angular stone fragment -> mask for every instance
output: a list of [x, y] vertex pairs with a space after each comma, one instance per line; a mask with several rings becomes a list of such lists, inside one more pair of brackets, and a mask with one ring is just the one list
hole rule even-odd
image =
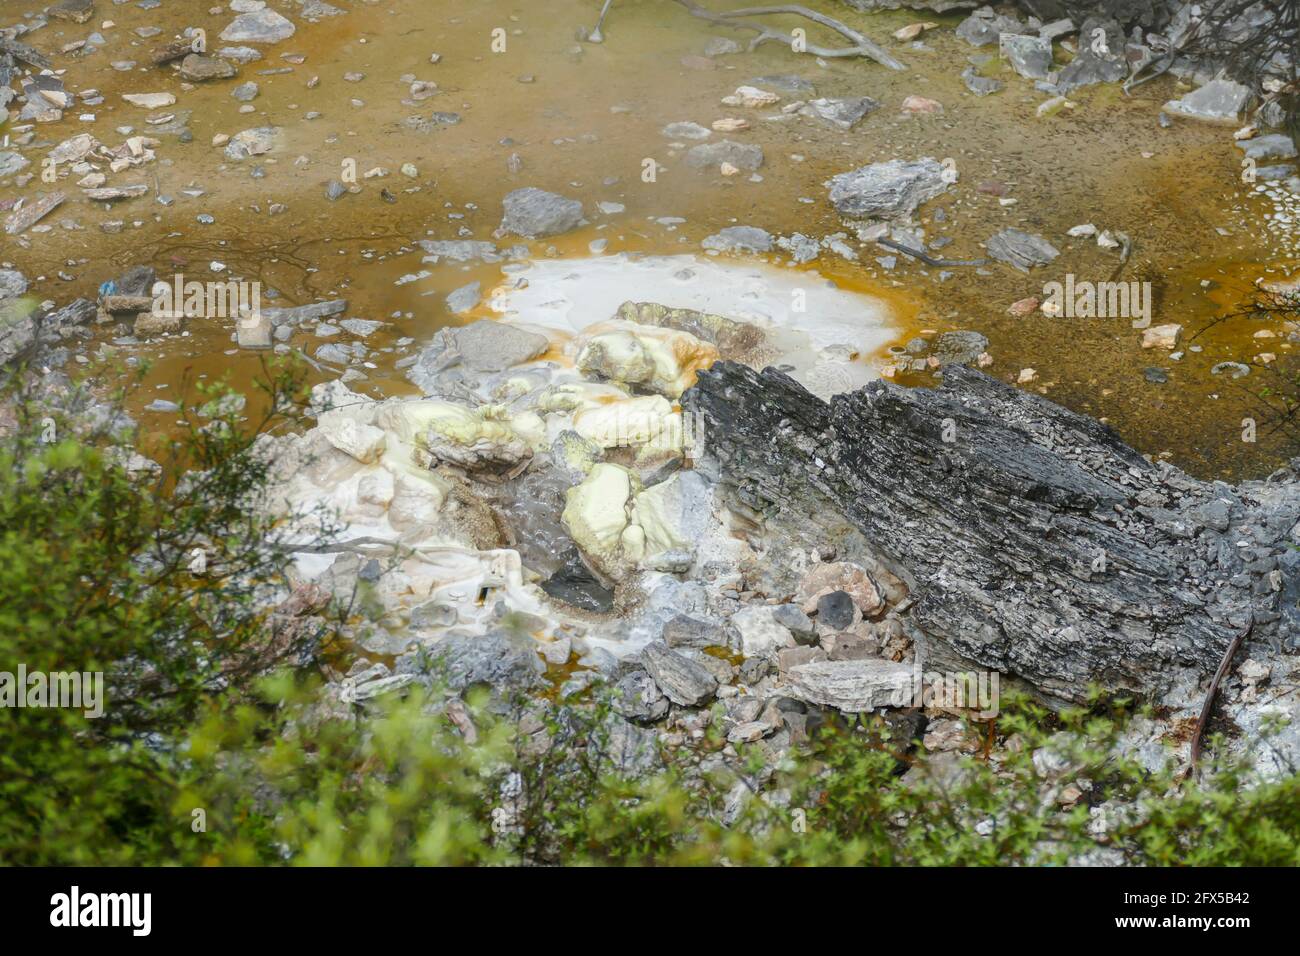
[[718, 688], [717, 680], [700, 664], [662, 645], [650, 644], [643, 649], [641, 656], [646, 669], [666, 696], [675, 703], [682, 706], [700, 706], [712, 698]]
[[742, 170], [755, 170], [763, 166], [764, 156], [761, 146], [754, 144], [741, 144], [727, 139], [717, 143], [703, 144], [692, 148], [685, 154], [685, 162], [689, 167], [697, 169], [714, 169], [726, 164]]
[[955, 177], [946, 173], [945, 167], [931, 157], [913, 161], [892, 160], [867, 166], [835, 176], [828, 183], [830, 200], [838, 212], [846, 216], [887, 219], [899, 219], [911, 216], [921, 204], [943, 193]]
[[271, 320], [273, 326], [293, 325], [325, 318], [344, 312], [348, 306], [348, 300], [336, 299], [296, 307], [266, 308], [261, 311]]
[[62, 0], [47, 8], [47, 13], [55, 18], [79, 24], [88, 22], [94, 14], [94, 5], [93, 0]]
[[251, 349], [270, 349], [273, 344], [272, 340], [274, 328], [271, 318], [264, 312], [259, 312], [250, 316], [241, 316], [236, 323], [237, 344], [242, 348]]
[[851, 130], [865, 117], [879, 108], [881, 104], [869, 96], [839, 98], [820, 98], [808, 101], [799, 111], [801, 115], [816, 118], [834, 127], [844, 130]]
[[1250, 95], [1249, 89], [1243, 85], [1227, 79], [1216, 79], [1176, 100], [1171, 100], [1164, 105], [1163, 110], [1169, 114], [1202, 121], [1223, 124], [1239, 124], [1242, 120], [1242, 114]]
[[721, 629], [715, 624], [683, 614], [678, 614], [665, 623], [662, 634], [664, 640], [669, 648], [686, 647], [702, 648], [714, 646], [726, 646], [726, 638]]
[[187, 56], [193, 52], [193, 39], [186, 37], [181, 37], [169, 41], [162, 46], [155, 49], [151, 55], [151, 60], [154, 65], [162, 65]]
[[122, 99], [131, 104], [145, 109], [158, 109], [175, 104], [176, 100], [173, 94], [165, 92], [157, 93], [123, 94]]
[[1061, 254], [1052, 244], [1042, 237], [1030, 234], [1018, 229], [1010, 228], [1000, 232], [988, 240], [986, 247], [991, 257], [1007, 263], [1022, 271], [1026, 272], [1031, 268], [1048, 264]]
[[1052, 46], [1051, 41], [1039, 37], [1002, 33], [999, 39], [1001, 55], [1008, 60], [1019, 75], [1032, 79], [1045, 79], [1050, 72], [1052, 65]]
[[5, 221], [5, 230], [8, 235], [18, 235], [37, 223], [65, 201], [66, 197], [64, 193], [56, 191], [24, 206], [10, 215]]
[[663, 693], [650, 674], [644, 671], [636, 671], [625, 676], [615, 685], [613, 693], [613, 709], [626, 719], [646, 723], [654, 722], [664, 717], [670, 709], [670, 700]]
[[529, 238], [542, 238], [567, 232], [577, 227], [583, 219], [583, 208], [581, 202], [533, 187], [527, 187], [511, 191], [503, 200], [504, 213], [500, 228], [502, 232], [515, 234]]
[[221, 32], [220, 40], [233, 43], [276, 43], [291, 37], [296, 32], [292, 22], [278, 13], [269, 9], [262, 9], [240, 15]]
[[731, 253], [742, 252], [759, 253], [771, 251], [773, 242], [771, 234], [760, 228], [745, 226], [725, 227], [717, 233], [707, 237], [700, 243], [705, 250]]
[[183, 78], [192, 82], [205, 82], [211, 80], [226, 79], [234, 77], [238, 71], [226, 60], [195, 53], [189, 53], [181, 63], [180, 74]]
[[913, 668], [909, 665], [876, 659], [810, 662], [789, 668], [788, 687], [792, 695], [809, 703], [832, 707], [847, 713], [860, 713], [891, 706], [904, 706], [912, 701]]

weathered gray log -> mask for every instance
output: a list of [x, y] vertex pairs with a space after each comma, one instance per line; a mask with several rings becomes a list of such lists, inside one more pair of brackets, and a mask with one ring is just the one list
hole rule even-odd
[[882, 564], [907, 583], [913, 604], [907, 621], [929, 664], [973, 665], [1021, 678], [1050, 700], [1082, 701], [1091, 682], [1111, 691], [1155, 695], [1180, 680], [1199, 679], [1214, 671], [1236, 629], [1253, 613], [1257, 636], [1292, 646], [1299, 631], [1300, 485], [1293, 470], [1236, 486], [1198, 481], [1166, 463], [1150, 463], [1102, 424], [968, 368], [946, 368], [941, 389], [907, 389], [882, 381], [823, 403], [780, 372], [718, 363], [682, 399], [703, 425], [703, 454], [696, 466], [721, 485], [732, 506], [757, 522], [766, 547], [783, 538], [797, 548]]

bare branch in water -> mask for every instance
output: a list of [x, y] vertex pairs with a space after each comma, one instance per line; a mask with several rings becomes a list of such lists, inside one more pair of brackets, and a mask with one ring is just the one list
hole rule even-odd
[[903, 71], [906, 66], [864, 35], [841, 21], [799, 5], [789, 4], [755, 7], [722, 12], [714, 12], [700, 6], [692, 0], [676, 0], [694, 16], [718, 24], [756, 31], [758, 35], [748, 44], [751, 50], [765, 42], [778, 42], [793, 48], [795, 38], [787, 31], [783, 31], [758, 23], [738, 22], [740, 18], [781, 14], [804, 17], [841, 34], [855, 45], [849, 47], [830, 48], [809, 44], [804, 47], [805, 52], [825, 58], [866, 57], [891, 69]]

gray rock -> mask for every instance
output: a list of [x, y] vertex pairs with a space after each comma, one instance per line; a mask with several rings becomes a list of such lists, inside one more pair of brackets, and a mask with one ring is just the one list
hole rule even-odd
[[1241, 122], [1242, 114], [1250, 95], [1249, 88], [1230, 80], [1216, 79], [1176, 100], [1168, 101], [1163, 108], [1166, 113], [1190, 119], [1223, 124], [1236, 124]]
[[352, 334], [364, 338], [379, 330], [385, 324], [379, 321], [354, 318], [342, 320], [339, 324], [343, 329]]
[[683, 614], [678, 614], [663, 625], [662, 637], [669, 648], [683, 647], [702, 648], [727, 645], [726, 636], [718, 625]]
[[[1062, 70], [1056, 82], [1057, 91], [1063, 95], [1081, 87], [1124, 80], [1130, 74], [1130, 65], [1126, 56], [1125, 35], [1118, 22], [1108, 18], [1088, 17], [1080, 30], [1079, 51], [1074, 60]], [[1104, 44], [1096, 44], [1099, 29], [1104, 35]]]
[[931, 157], [912, 161], [892, 160], [867, 166], [835, 176], [828, 183], [830, 200], [838, 212], [846, 216], [888, 219], [909, 218], [921, 204], [942, 194], [949, 186], [943, 166]]
[[991, 10], [981, 10], [973, 14], [959, 24], [955, 32], [958, 37], [965, 40], [973, 46], [979, 47], [998, 42], [1001, 34], [1005, 33], [1016, 34], [1023, 32], [1024, 26], [1016, 19], [1000, 15], [994, 15]]
[[80, 24], [88, 22], [94, 14], [93, 0], [59, 0], [61, 1], [49, 7], [47, 13], [52, 17]]
[[[781, 507], [780, 547], [812, 549], [849, 526], [862, 534], [865, 548], [899, 561], [898, 571], [921, 601], [908, 612], [908, 625], [923, 635], [926, 668], [990, 669], [1025, 681], [1046, 698], [1085, 701], [1090, 682], [1150, 697], [1208, 680], [1247, 614], [1256, 613], [1257, 641], [1292, 637], [1280, 627], [1267, 559], [1290, 551], [1290, 530], [1300, 519], [1300, 484], [1291, 468], [1265, 482], [1244, 482], [1237, 488], [1198, 481], [1164, 462], [1149, 462], [1098, 421], [1059, 407], [1038, 394], [965, 367], [945, 368], [938, 388], [908, 388], [880, 380], [826, 405], [775, 370], [760, 372], [724, 360], [699, 374], [697, 384], [683, 396], [684, 410], [711, 422], [705, 457], [698, 464], [726, 489], [720, 501], [749, 502], [748, 507], [799, 501], [798, 511]], [[1206, 540], [1190, 508], [1237, 491], [1231, 533]], [[1144, 575], [1090, 572], [1091, 556], [1103, 551], [1152, 570]], [[958, 442], [943, 442], [945, 418], [959, 420]], [[1006, 528], [1052, 528], [1052, 533], [1024, 533], [1009, 545]]]
[[874, 658], [856, 660], [818, 661], [793, 666], [788, 672], [788, 688], [792, 696], [809, 703], [832, 707], [847, 713], [860, 713], [891, 706], [896, 707], [912, 700], [912, 666]]
[[968, 330], [955, 330], [942, 333], [935, 341], [930, 354], [938, 363], [940, 367], [952, 365], [966, 365], [973, 362], [988, 349], [989, 341], [985, 335], [976, 331]]
[[10, 152], [0, 151], [0, 178], [6, 178], [19, 172], [30, 165], [30, 161], [17, 152]]
[[463, 240], [418, 240], [417, 244], [430, 256], [457, 262], [481, 261], [490, 263], [500, 261], [502, 257], [493, 243], [483, 241]]
[[821, 243], [816, 239], [796, 232], [793, 236], [781, 237], [777, 241], [777, 245], [783, 250], [789, 253], [794, 262], [800, 264], [819, 258], [821, 250]]
[[336, 365], [347, 365], [351, 360], [351, 351], [345, 346], [331, 343], [322, 346], [316, 350], [315, 357], [323, 362]]
[[817, 604], [817, 620], [819, 627], [833, 631], [841, 631], [853, 626], [855, 614], [855, 606], [851, 596], [843, 590], [828, 593], [819, 598]]
[[326, 197], [331, 201], [336, 201], [349, 192], [347, 188], [342, 182], [332, 179], [327, 183], [326, 190]]
[[315, 321], [347, 311], [348, 303], [347, 299], [336, 299], [296, 307], [262, 308], [263, 314], [269, 317], [275, 326], [293, 326], [306, 322]]
[[725, 228], [716, 233], [705, 238], [700, 245], [707, 250], [731, 253], [741, 252], [758, 253], [771, 251], [773, 244], [772, 235], [760, 228], [747, 226], [735, 226]]
[[1045, 79], [1051, 71], [1052, 63], [1052, 46], [1051, 41], [1039, 37], [1004, 33], [999, 37], [999, 47], [1001, 55], [1007, 59], [1018, 74], [1031, 79]]
[[407, 371], [407, 378], [419, 387], [426, 395], [441, 394], [441, 379], [452, 367], [461, 366], [475, 372], [496, 372], [527, 362], [549, 349], [549, 339], [545, 336], [498, 320], [482, 319], [460, 328], [440, 330], [414, 359]]
[[697, 169], [711, 169], [719, 167], [724, 162], [743, 170], [755, 170], [763, 166], [764, 156], [761, 146], [753, 144], [743, 144], [728, 140], [724, 140], [718, 143], [704, 144], [692, 148], [685, 154], [685, 162], [689, 167]]
[[232, 43], [277, 43], [290, 37], [296, 32], [292, 22], [269, 8], [240, 15], [225, 28], [220, 35], [221, 40]]
[[258, 127], [244, 130], [234, 135], [223, 151], [226, 158], [237, 161], [270, 152], [274, 148], [280, 129], [277, 127]]
[[773, 619], [779, 624], [787, 628], [798, 643], [807, 645], [815, 643], [817, 635], [816, 627], [808, 616], [797, 606], [793, 604], [784, 604], [777, 607], [773, 614]]
[[1056, 40], [1076, 32], [1076, 29], [1072, 20], [1068, 18], [1063, 18], [1042, 25], [1039, 29], [1039, 36], [1051, 40]]
[[24, 294], [28, 287], [28, 283], [25, 276], [17, 270], [5, 269], [0, 269], [0, 301], [20, 296]]
[[613, 771], [623, 774], [636, 775], [647, 773], [655, 769], [660, 763], [658, 751], [658, 735], [652, 730], [640, 727], [611, 713], [608, 721], [604, 726], [606, 739], [599, 753]]
[[1237, 146], [1244, 151], [1246, 157], [1259, 162], [1271, 160], [1285, 160], [1297, 157], [1297, 149], [1295, 143], [1287, 136], [1283, 134], [1268, 134], [1254, 139], [1238, 141]]
[[704, 55], [710, 57], [728, 55], [738, 53], [743, 49], [739, 43], [733, 39], [725, 37], [712, 37], [707, 43], [704, 50]]
[[1211, 374], [1217, 375], [1228, 374], [1230, 378], [1235, 379], [1244, 377], [1250, 374], [1250, 367], [1242, 363], [1231, 361], [1226, 361], [1215, 364], [1211, 369]]
[[233, 47], [224, 47], [218, 50], [216, 55], [242, 65], [262, 59], [262, 53], [254, 48], [245, 46], [235, 46]]
[[196, 53], [191, 53], [182, 60], [180, 68], [180, 74], [183, 79], [193, 82], [203, 82], [211, 80], [227, 79], [235, 76], [237, 71], [229, 62], [225, 60]]
[[1045, 239], [1010, 227], [1002, 231], [989, 239], [986, 245], [989, 256], [1007, 263], [1026, 273], [1030, 268], [1048, 264], [1060, 255], [1059, 251]]
[[454, 340], [463, 364], [476, 371], [499, 371], [532, 360], [549, 349], [549, 341], [545, 335], [529, 331], [501, 321], [482, 319], [454, 331]]
[[483, 635], [460, 633], [449, 634], [429, 650], [429, 657], [453, 690], [461, 691], [473, 685], [486, 684], [495, 689], [524, 690], [540, 685], [545, 668], [531, 638], [515, 636], [503, 630], [495, 630]]
[[639, 670], [628, 674], [618, 681], [613, 690], [613, 709], [628, 720], [649, 723], [663, 718], [670, 710], [670, 702], [647, 672]]
[[500, 227], [503, 232], [512, 233], [529, 238], [538, 238], [560, 234], [576, 228], [583, 221], [583, 208], [580, 202], [533, 187], [527, 187], [511, 191], [504, 199], [504, 215]]
[[852, 129], [866, 116], [880, 107], [881, 103], [869, 97], [862, 96], [842, 98], [821, 98], [808, 101], [799, 111], [800, 115], [814, 117], [842, 130]]
[[984, 96], [999, 92], [1006, 87], [1004, 83], [996, 79], [980, 75], [974, 66], [969, 66], [962, 72], [961, 77], [968, 90], [978, 96]]
[[684, 121], [667, 124], [661, 131], [663, 135], [672, 139], [682, 139], [697, 140], [706, 139], [713, 134], [710, 129], [693, 122]]
[[321, 0], [298, 0], [301, 15], [308, 20], [344, 15], [347, 11], [331, 5]]
[[48, 215], [66, 200], [66, 194], [61, 191], [55, 191], [25, 205], [17, 211], [10, 214], [4, 222], [5, 232], [10, 235], [19, 235]]
[[748, 85], [766, 89], [771, 89], [789, 95], [811, 97], [816, 95], [816, 88], [813, 82], [794, 74], [780, 74], [756, 77], [748, 81]]
[[700, 664], [665, 646], [657, 644], [649, 644], [641, 651], [641, 658], [647, 671], [661, 690], [672, 702], [682, 706], [696, 707], [704, 704], [714, 696], [718, 686], [716, 678]]
[[257, 83], [250, 81], [239, 85], [231, 91], [231, 96], [241, 102], [249, 102], [256, 98], [259, 93], [259, 87]]
[[454, 315], [466, 312], [477, 306], [481, 301], [481, 284], [478, 280], [452, 291], [446, 298], [446, 306]]
[[1256, 180], [1259, 182], [1286, 181], [1296, 173], [1296, 166], [1288, 164], [1276, 164], [1278, 165], [1261, 166], [1256, 169]]
[[409, 626], [416, 629], [425, 629], [450, 627], [458, 623], [458, 613], [455, 606], [451, 604], [434, 600], [411, 608], [409, 619]]

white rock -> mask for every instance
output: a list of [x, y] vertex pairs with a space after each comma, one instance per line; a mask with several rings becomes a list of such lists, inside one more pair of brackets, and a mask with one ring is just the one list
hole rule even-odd
[[776, 94], [750, 86], [741, 86], [736, 89], [735, 93], [722, 99], [722, 104], [755, 108], [770, 106], [779, 102], [781, 97]]
[[378, 461], [385, 451], [387, 440], [383, 430], [360, 422], [350, 415], [341, 411], [324, 413], [318, 420], [318, 428], [331, 445], [363, 463], [372, 463]]
[[172, 105], [177, 101], [172, 93], [161, 92], [162, 93], [123, 94], [122, 98], [133, 105], [147, 109], [156, 109]]
[[732, 616], [731, 622], [740, 634], [742, 645], [741, 650], [745, 657], [769, 657], [782, 648], [795, 647], [796, 643], [790, 631], [774, 619], [774, 606], [748, 606]]
[[597, 463], [583, 482], [567, 491], [562, 521], [591, 569], [608, 580], [619, 581], [627, 575], [630, 563], [640, 560], [645, 552], [644, 532], [632, 523], [630, 512], [631, 499], [640, 488], [640, 481], [626, 468], [612, 463]]
[[717, 349], [687, 332], [618, 320], [591, 326], [576, 341], [578, 369], [587, 374], [595, 374], [622, 385], [637, 386], [675, 399], [694, 384], [697, 370], [710, 367], [718, 357]]
[[1153, 348], [1174, 349], [1177, 344], [1182, 328], [1180, 324], [1171, 323], [1162, 325], [1149, 327], [1143, 333], [1142, 348], [1147, 349]]
[[789, 670], [788, 683], [792, 695], [809, 703], [833, 707], [848, 713], [860, 713], [887, 706], [897, 707], [912, 702], [913, 670], [910, 665], [869, 658], [860, 660], [813, 662], [794, 666]]

